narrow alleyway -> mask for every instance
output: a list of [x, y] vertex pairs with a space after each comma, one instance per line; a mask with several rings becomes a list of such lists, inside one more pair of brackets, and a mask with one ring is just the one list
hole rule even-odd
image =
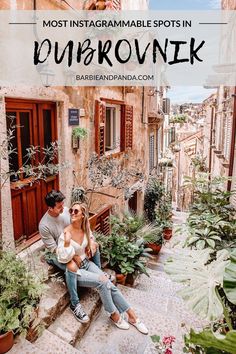
[[[147, 336], [141, 334], [133, 327], [126, 331], [119, 330], [111, 324], [104, 310], [102, 309], [83, 338], [75, 347], [85, 354], [142, 354], [155, 353], [155, 349], [151, 340], [150, 335], [158, 335], [163, 336], [172, 335], [176, 337], [176, 341], [173, 347], [173, 354], [183, 354], [183, 334], [191, 328], [202, 328], [203, 322], [187, 309], [182, 299], [176, 293], [182, 286], [172, 282], [164, 271], [163, 266], [165, 259], [175, 252], [179, 252], [179, 248], [175, 246], [177, 238], [173, 237], [171, 241], [166, 243], [157, 259], [151, 261], [149, 270], [150, 278], [143, 275], [140, 277], [135, 288], [131, 288], [120, 286], [122, 292], [137, 312], [139, 317], [143, 320], [149, 329], [149, 335]], [[175, 224], [179, 224], [183, 222], [185, 214], [178, 212], [174, 220]]]

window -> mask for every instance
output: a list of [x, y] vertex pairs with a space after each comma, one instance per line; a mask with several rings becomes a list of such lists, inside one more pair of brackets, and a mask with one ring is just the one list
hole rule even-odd
[[[44, 163], [47, 163], [45, 156], [42, 150], [50, 147], [51, 142], [56, 140], [54, 104], [47, 104], [23, 103], [18, 103], [18, 101], [9, 101], [7, 104], [7, 110], [6, 114], [8, 135], [10, 131], [11, 133], [9, 148], [9, 160], [10, 170], [13, 172], [18, 172], [20, 167], [28, 165], [31, 163], [36, 164], [40, 161]], [[41, 151], [34, 156], [34, 161], [30, 161], [28, 150], [32, 145]], [[11, 181], [22, 180], [27, 177], [24, 173], [17, 173], [11, 176]]]
[[132, 149], [133, 143], [133, 106], [126, 105], [121, 101], [114, 101], [107, 98], [107, 103], [104, 98], [103, 101], [95, 101], [95, 150], [99, 157], [105, 154], [120, 152], [125, 151]]
[[171, 127], [169, 130], [168, 144], [172, 144], [171, 143], [175, 142], [176, 138], [175, 137], [175, 127]]
[[112, 151], [113, 152], [119, 152], [120, 150], [120, 107], [118, 106], [106, 106], [106, 112], [105, 133], [105, 151], [108, 152]]

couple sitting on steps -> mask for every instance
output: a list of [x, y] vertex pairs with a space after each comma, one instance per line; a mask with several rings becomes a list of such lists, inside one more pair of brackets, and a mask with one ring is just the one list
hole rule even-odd
[[[137, 317], [135, 313], [117, 287], [111, 281], [108, 275], [101, 270], [101, 265], [98, 245], [95, 240], [90, 228], [88, 217], [88, 213], [86, 205], [78, 202], [74, 203], [69, 209], [64, 206], [64, 195], [59, 191], [52, 190], [45, 198], [48, 209], [42, 218], [39, 225], [39, 230], [42, 240], [47, 248], [51, 253], [47, 260], [48, 263], [58, 267], [65, 272], [66, 282], [70, 296], [70, 308], [76, 319], [83, 323], [89, 322], [89, 318], [83, 309], [79, 301], [77, 285], [90, 288], [96, 288], [98, 291], [105, 309], [109, 313], [112, 323], [121, 329], [128, 329], [130, 324], [134, 325], [142, 334], [149, 334], [146, 326]], [[128, 322], [123, 318], [126, 313]]]

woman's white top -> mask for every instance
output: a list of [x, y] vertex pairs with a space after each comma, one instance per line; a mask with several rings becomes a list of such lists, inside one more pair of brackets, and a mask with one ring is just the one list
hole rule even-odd
[[[81, 256], [80, 257], [82, 261], [86, 258], [86, 255], [85, 250], [88, 244], [88, 242], [87, 238], [85, 234], [81, 245], [72, 239], [70, 240], [70, 244], [68, 247], [64, 247], [64, 233], [62, 233], [59, 238], [58, 241], [57, 254], [57, 258], [60, 263], [67, 263], [71, 261], [75, 255]], [[90, 229], [90, 238], [94, 240], [94, 237]]]

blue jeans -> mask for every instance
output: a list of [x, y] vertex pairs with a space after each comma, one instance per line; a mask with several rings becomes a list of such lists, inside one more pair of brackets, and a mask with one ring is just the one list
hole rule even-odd
[[[130, 306], [125, 299], [117, 287], [111, 282], [107, 279], [102, 281], [104, 274], [100, 268], [96, 266], [93, 262], [88, 260], [84, 262], [84, 265], [79, 269], [79, 273], [77, 276], [78, 285], [82, 287], [95, 288], [98, 290], [103, 304], [106, 311], [111, 314], [115, 312], [123, 313], [127, 311], [130, 307]], [[68, 269], [65, 273], [71, 273]]]
[[[76, 306], [79, 301], [78, 291], [77, 286], [77, 273], [71, 272], [67, 272], [66, 264], [60, 263], [57, 259], [57, 258], [56, 254], [50, 254], [49, 256], [45, 256], [45, 258], [48, 264], [53, 265], [57, 267], [61, 270], [65, 272], [66, 283], [70, 296], [71, 306]], [[91, 259], [96, 264], [99, 269], [101, 268], [100, 253], [98, 249], [97, 250], [95, 254]]]

